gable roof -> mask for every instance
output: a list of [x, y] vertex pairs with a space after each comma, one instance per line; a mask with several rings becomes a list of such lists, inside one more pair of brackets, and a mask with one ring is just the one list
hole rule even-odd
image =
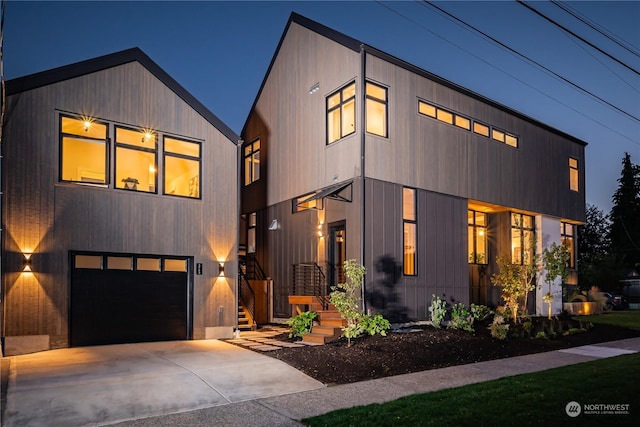
[[136, 47], [91, 59], [6, 81], [6, 92], [8, 96], [71, 79], [96, 72], [133, 62], [139, 63], [217, 129], [227, 138], [236, 145], [239, 141], [240, 137], [198, 100], [151, 59], [140, 49]]
[[[286, 35], [292, 22], [298, 24], [347, 48], [356, 52], [365, 52], [423, 77], [498, 109], [579, 144], [586, 146], [586, 142], [506, 106], [432, 73], [418, 67], [403, 60], [335, 30], [296, 13], [292, 12], [277, 47], [266, 74], [250, 111], [253, 111], [256, 105]], [[249, 117], [248, 117], [240, 134], [244, 133]]]

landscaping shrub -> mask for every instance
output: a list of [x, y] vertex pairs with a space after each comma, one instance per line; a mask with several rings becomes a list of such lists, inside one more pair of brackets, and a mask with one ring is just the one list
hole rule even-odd
[[310, 333], [312, 329], [314, 319], [317, 317], [317, 313], [309, 311], [303, 312], [287, 320], [287, 325], [290, 327], [289, 338], [296, 337], [302, 337], [306, 333]]
[[446, 302], [436, 295], [432, 295], [432, 302], [429, 308], [429, 313], [430, 311], [432, 325], [436, 328], [441, 328], [444, 321], [447, 313]]

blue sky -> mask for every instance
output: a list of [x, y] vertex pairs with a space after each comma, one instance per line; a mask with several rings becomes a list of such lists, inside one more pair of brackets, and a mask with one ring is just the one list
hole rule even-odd
[[[630, 153], [633, 163], [640, 163], [640, 58], [587, 27], [552, 3], [537, 1], [528, 3], [636, 70], [631, 71], [569, 36], [516, 2], [452, 1], [435, 3], [440, 7], [626, 112], [622, 113], [583, 93], [439, 14], [423, 2], [411, 1], [386, 2], [364, 1], [344, 2], [322, 1], [265, 1], [127, 2], [97, 1], [43, 2], [7, 0], [5, 15], [4, 54], [5, 79], [10, 79], [133, 47], [139, 47], [175, 79], [236, 132], [240, 132], [291, 12], [294, 11], [465, 87], [589, 143], [586, 151], [587, 201], [608, 212], [625, 151]], [[631, 45], [637, 54], [640, 48], [640, 2], [564, 2], [576, 12]]]

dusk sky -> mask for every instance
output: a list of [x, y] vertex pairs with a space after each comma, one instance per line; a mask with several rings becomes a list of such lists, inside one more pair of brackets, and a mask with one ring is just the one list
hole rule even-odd
[[[531, 6], [612, 56], [615, 60], [580, 41], [517, 2], [452, 1], [434, 3], [439, 7], [555, 73], [563, 80], [486, 39], [432, 8], [428, 3], [411, 1], [393, 2], [266, 1], [128, 2], [41, 2], [8, 0], [5, 9], [4, 59], [5, 79], [11, 79], [137, 46], [238, 134], [241, 130], [292, 11], [298, 13], [429, 71], [589, 143], [586, 150], [587, 201], [608, 213], [625, 151], [630, 154], [632, 162], [640, 165], [640, 2], [562, 2], [573, 12], [611, 37], [603, 36], [552, 2], [526, 2]], [[627, 48], [615, 44], [611, 39], [622, 42]]]

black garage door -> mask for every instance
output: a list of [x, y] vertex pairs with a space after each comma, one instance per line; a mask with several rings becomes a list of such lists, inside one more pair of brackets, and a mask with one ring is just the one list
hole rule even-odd
[[184, 257], [170, 257], [115, 254], [71, 253], [70, 332], [70, 346], [80, 346], [155, 341], [190, 339], [190, 318], [189, 259]]

